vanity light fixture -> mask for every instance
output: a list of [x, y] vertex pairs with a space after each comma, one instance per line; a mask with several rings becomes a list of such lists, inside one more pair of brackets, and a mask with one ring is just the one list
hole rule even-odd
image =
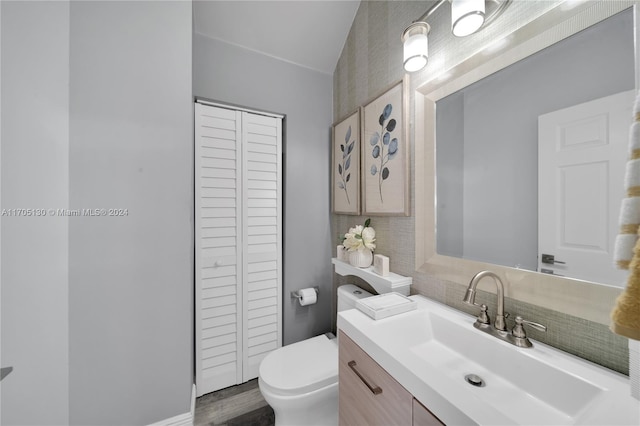
[[453, 35], [460, 37], [464, 37], [474, 33], [483, 25], [485, 17], [485, 0], [452, 0], [451, 5], [451, 27]]
[[430, 26], [425, 22], [419, 21], [413, 23], [406, 28], [402, 34], [403, 48], [403, 59], [404, 69], [408, 72], [415, 72], [425, 67], [428, 61], [428, 34], [430, 31]]
[[474, 33], [490, 24], [504, 10], [511, 0], [438, 0], [419, 18], [408, 26], [402, 33], [404, 70], [408, 72], [415, 72], [424, 68], [428, 61], [428, 37], [431, 27], [426, 21], [441, 5], [447, 1], [451, 3], [451, 32], [458, 37], [463, 37]]

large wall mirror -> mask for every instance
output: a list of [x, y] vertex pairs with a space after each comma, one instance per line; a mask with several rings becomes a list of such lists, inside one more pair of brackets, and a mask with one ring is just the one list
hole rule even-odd
[[[636, 11], [632, 2], [590, 2], [571, 8], [559, 6], [510, 35], [499, 52], [489, 48], [446, 73], [450, 77], [426, 83], [416, 91], [416, 117], [424, 116], [424, 122], [416, 121], [416, 264], [418, 269], [461, 284], [480, 269], [492, 269], [508, 279], [511, 297], [604, 323], [628, 273], [613, 268], [613, 246], [618, 227], [618, 213], [622, 197], [629, 129], [636, 85], [634, 24]], [[557, 145], [562, 147], [559, 159], [555, 157]]]
[[478, 81], [436, 102], [436, 229], [437, 233], [436, 250], [440, 254], [620, 286], [627, 274], [615, 268], [612, 259], [618, 225], [618, 213], [624, 193], [623, 186], [628, 147], [628, 131], [632, 118], [631, 111], [635, 96], [633, 10], [627, 9], [543, 50]]

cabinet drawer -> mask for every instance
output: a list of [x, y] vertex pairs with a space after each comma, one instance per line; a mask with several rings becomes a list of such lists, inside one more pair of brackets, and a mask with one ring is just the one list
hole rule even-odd
[[339, 420], [341, 426], [354, 425], [412, 425], [412, 395], [405, 389], [346, 335], [339, 330]]

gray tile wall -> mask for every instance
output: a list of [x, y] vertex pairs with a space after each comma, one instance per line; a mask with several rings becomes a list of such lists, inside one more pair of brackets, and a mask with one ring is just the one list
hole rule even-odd
[[[362, 1], [334, 73], [334, 122], [340, 119], [383, 92], [387, 88], [403, 78], [401, 34], [405, 27], [424, 13], [434, 2], [420, 1]], [[530, 332], [531, 337], [575, 355], [624, 374], [628, 375], [628, 351], [627, 340], [610, 332], [607, 326], [515, 300], [506, 299], [506, 310], [547, 326], [547, 333]], [[426, 69], [411, 76], [405, 83], [411, 86], [410, 94], [430, 77], [464, 60], [490, 41], [500, 38], [534, 19], [555, 5], [559, 1], [529, 2], [512, 2], [499, 20], [478, 34], [460, 40], [450, 35], [449, 24], [450, 20], [449, 9], [445, 3], [429, 20], [432, 27], [429, 43], [430, 63]], [[390, 270], [413, 278], [412, 291], [470, 313], [462, 303], [465, 288], [457, 283], [442, 281], [415, 271], [414, 251], [415, 205], [412, 197], [410, 217], [372, 217], [372, 224], [377, 234], [377, 252], [390, 256]], [[332, 214], [332, 234], [336, 239], [334, 246], [338, 244], [338, 235], [358, 224], [364, 224], [365, 217]], [[334, 275], [334, 289], [344, 283], [353, 282], [367, 289], [367, 284], [357, 278]], [[495, 298], [485, 295], [478, 295], [478, 302], [488, 304], [490, 311], [495, 312]], [[414, 158], [413, 113], [410, 109], [411, 158]], [[414, 187], [415, 178], [413, 166], [411, 172], [411, 194]]]

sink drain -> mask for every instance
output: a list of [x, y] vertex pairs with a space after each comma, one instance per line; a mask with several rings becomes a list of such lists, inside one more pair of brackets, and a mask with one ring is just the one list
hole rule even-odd
[[465, 380], [470, 384], [474, 386], [480, 387], [484, 387], [485, 383], [483, 379], [479, 376], [474, 374], [469, 374], [465, 376]]

